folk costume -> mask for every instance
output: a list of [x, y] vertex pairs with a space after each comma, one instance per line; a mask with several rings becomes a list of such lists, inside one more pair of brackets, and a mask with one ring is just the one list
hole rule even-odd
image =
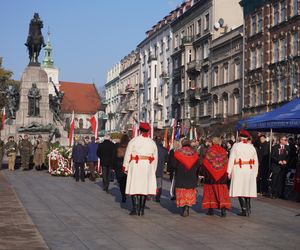
[[175, 185], [176, 203], [177, 207], [182, 207], [182, 216], [187, 217], [189, 214], [189, 208], [196, 203], [196, 188], [198, 179], [199, 165], [200, 164], [199, 160], [199, 156], [197, 152], [196, 152], [190, 147], [189, 140], [185, 139], [182, 142], [182, 148], [174, 152], [174, 156], [176, 160], [175, 165], [175, 178], [176, 180]]
[[227, 184], [227, 169], [228, 161], [227, 152], [224, 148], [219, 145], [214, 145], [207, 149], [206, 154], [203, 159], [202, 166], [202, 173], [205, 178], [204, 183], [202, 206], [203, 209], [208, 209], [208, 215], [213, 215], [213, 209], [216, 208], [221, 209], [221, 216], [224, 217], [226, 216], [226, 209], [231, 209], [231, 202], [229, 196]]
[[125, 173], [127, 173], [126, 192], [127, 195], [131, 195], [132, 199], [132, 210], [130, 215], [144, 215], [144, 211], [147, 195], [156, 195], [157, 184], [156, 181], [156, 173], [158, 156], [158, 152], [157, 147], [154, 141], [149, 137], [150, 125], [141, 121], [140, 126], [141, 135], [134, 138], [130, 141], [127, 147], [124, 159], [123, 166]]
[[238, 215], [245, 216], [249, 216], [251, 211], [250, 198], [257, 197], [257, 185], [256, 181], [258, 172], [258, 160], [257, 153], [253, 145], [249, 143], [248, 138], [250, 138], [250, 134], [244, 130], [240, 131], [241, 142], [234, 144], [230, 154], [227, 171], [228, 175], [231, 180], [230, 191], [229, 193], [230, 197], [238, 197], [241, 207], [242, 211]]

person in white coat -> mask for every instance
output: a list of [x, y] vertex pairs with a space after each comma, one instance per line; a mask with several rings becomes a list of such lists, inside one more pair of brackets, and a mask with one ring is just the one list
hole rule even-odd
[[125, 173], [127, 173], [126, 194], [132, 196], [132, 210], [129, 215], [144, 215], [144, 211], [146, 200], [148, 195], [156, 195], [157, 183], [156, 183], [157, 153], [158, 152], [156, 144], [149, 136], [150, 126], [148, 123], [140, 122], [140, 130], [141, 134], [130, 141], [127, 147], [124, 159], [123, 165]]
[[257, 153], [254, 147], [250, 141], [250, 134], [245, 130], [240, 130], [240, 142], [234, 144], [230, 152], [230, 156], [227, 170], [228, 176], [231, 180], [230, 189], [229, 193], [230, 197], [238, 197], [241, 208], [241, 212], [237, 215], [244, 216], [249, 216], [251, 212], [251, 207], [250, 198], [257, 197], [257, 186], [256, 182], [258, 171], [258, 160]]

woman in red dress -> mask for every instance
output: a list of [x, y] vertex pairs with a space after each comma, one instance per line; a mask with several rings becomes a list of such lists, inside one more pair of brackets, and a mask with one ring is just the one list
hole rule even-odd
[[231, 209], [231, 203], [228, 190], [227, 183], [227, 170], [228, 158], [226, 150], [220, 146], [221, 140], [219, 137], [214, 137], [212, 141], [213, 145], [208, 149], [204, 157], [202, 164], [202, 171], [205, 178], [204, 183], [203, 195], [202, 206], [203, 209], [208, 209], [208, 215], [213, 215], [214, 213], [213, 209], [216, 208], [221, 209], [221, 216], [224, 217], [226, 216], [226, 209]]

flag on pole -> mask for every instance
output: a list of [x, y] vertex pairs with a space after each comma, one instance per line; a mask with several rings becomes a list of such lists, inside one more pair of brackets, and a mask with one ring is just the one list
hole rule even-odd
[[165, 148], [169, 148], [168, 139], [168, 128], [166, 128], [164, 134], [164, 138], [163, 145]]
[[170, 141], [170, 145], [169, 143], [170, 149], [173, 149], [175, 135], [176, 121], [174, 118], [172, 118], [170, 128], [171, 126], [172, 131]]
[[91, 127], [95, 137], [96, 139], [98, 136], [98, 120], [96, 115], [95, 115], [91, 117], [89, 121], [90, 121]]
[[196, 140], [198, 140], [197, 130], [195, 126], [194, 131], [194, 135]]
[[137, 135], [138, 137], [138, 124], [136, 124], [132, 126], [132, 138], [136, 137]]
[[192, 141], [193, 139], [193, 128], [190, 128], [189, 133], [189, 140]]
[[74, 110], [72, 113], [72, 116], [70, 124], [69, 139], [69, 145], [72, 146], [73, 146], [74, 142], [74, 135], [75, 123], [74, 114]]
[[4, 125], [6, 121], [6, 115], [5, 108], [3, 109], [2, 118], [2, 125], [0, 130], [4, 129]]
[[150, 128], [151, 127], [150, 133], [150, 137], [153, 141], [154, 135], [154, 128], [153, 123], [152, 121]]

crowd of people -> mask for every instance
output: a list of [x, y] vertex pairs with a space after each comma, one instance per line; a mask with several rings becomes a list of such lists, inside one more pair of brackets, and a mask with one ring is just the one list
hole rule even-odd
[[[200, 141], [196, 140], [191, 141], [185, 137], [174, 141], [171, 149], [164, 148], [162, 137], [158, 134], [153, 141], [149, 135], [151, 129], [148, 123], [141, 122], [139, 130], [141, 134], [131, 139], [127, 134], [123, 134], [119, 142], [113, 142], [108, 134], [101, 143], [94, 137], [76, 138], [72, 151], [72, 156], [75, 180], [84, 182], [86, 177], [86, 166], [89, 170], [89, 177], [91, 181], [96, 181], [96, 168], [101, 164], [102, 185], [103, 191], [109, 193], [109, 187], [112, 177], [115, 176], [118, 182], [121, 196], [125, 204], [127, 196], [131, 197], [132, 207], [130, 215], [144, 215], [145, 202], [152, 196], [156, 202], [160, 203], [164, 182], [164, 174], [168, 172], [171, 183], [170, 198], [176, 201], [176, 206], [181, 208], [181, 215], [185, 217], [189, 215], [189, 208], [196, 204], [197, 190], [198, 185], [203, 182], [202, 208], [207, 210], [207, 215], [214, 215], [214, 209], [220, 209], [221, 217], [225, 217], [227, 211], [232, 207], [231, 198], [238, 198], [241, 208], [239, 216], [249, 216], [251, 212], [251, 198], [256, 198], [258, 193], [273, 199], [280, 198], [285, 198], [286, 177], [289, 170], [298, 168], [295, 178], [295, 191], [300, 193], [298, 156], [299, 152], [298, 141], [284, 136], [279, 137], [279, 141], [273, 140], [271, 146], [266, 134], [258, 134], [255, 139], [245, 130], [239, 131], [239, 137], [237, 141], [231, 140], [226, 141], [219, 137], [207, 138]], [[0, 165], [2, 165], [2, 157], [6, 153], [8, 160], [8, 170], [14, 170], [16, 155], [20, 153], [22, 170], [28, 170], [32, 156], [34, 165], [37, 170], [43, 169], [47, 144], [40, 135], [32, 142], [27, 134], [19, 137], [19, 141], [15, 142], [14, 137], [10, 136], [5, 144], [0, 137]]]

